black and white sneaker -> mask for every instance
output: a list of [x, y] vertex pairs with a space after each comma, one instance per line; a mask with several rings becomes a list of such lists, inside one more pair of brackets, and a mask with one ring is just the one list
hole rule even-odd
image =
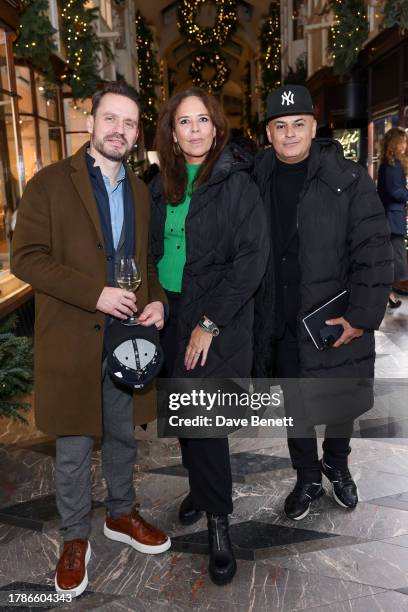
[[332, 485], [333, 496], [336, 502], [343, 508], [354, 509], [358, 503], [358, 490], [347, 466], [341, 468], [331, 467], [322, 459], [320, 462], [322, 472], [331, 483]]
[[326, 493], [321, 483], [317, 483], [303, 482], [298, 480], [292, 492], [288, 496], [285, 501], [284, 510], [287, 517], [293, 520], [301, 520], [308, 515], [312, 501], [321, 497]]

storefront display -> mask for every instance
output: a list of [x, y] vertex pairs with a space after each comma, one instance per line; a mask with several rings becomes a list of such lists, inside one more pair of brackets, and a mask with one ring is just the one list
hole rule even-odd
[[361, 136], [361, 131], [358, 127], [353, 129], [340, 129], [334, 130], [333, 134], [333, 138], [339, 141], [343, 148], [344, 154], [346, 158], [357, 162], [360, 158]]

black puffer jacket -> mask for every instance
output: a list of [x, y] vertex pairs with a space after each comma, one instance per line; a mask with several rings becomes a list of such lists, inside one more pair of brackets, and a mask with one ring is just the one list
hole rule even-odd
[[[257, 187], [249, 172], [252, 164], [241, 150], [227, 146], [219, 157], [209, 180], [194, 191], [186, 220], [186, 263], [184, 269], [178, 329], [178, 353], [173, 376], [210, 377], [220, 378], [235, 377], [248, 377], [251, 371], [253, 347], [253, 296], [263, 278], [269, 251], [269, 245], [263, 204]], [[192, 331], [204, 314], [220, 326], [220, 335], [213, 339], [205, 367], [186, 372], [183, 363], [185, 350]], [[153, 258], [157, 262], [163, 255], [166, 204], [162, 189], [161, 178], [159, 174], [151, 184], [152, 203], [151, 220], [151, 245]]]
[[[303, 378], [373, 377], [375, 356], [374, 333], [382, 321], [393, 276], [392, 252], [383, 206], [377, 195], [374, 183], [363, 168], [355, 163], [345, 159], [340, 144], [332, 140], [313, 140], [310, 156], [308, 174], [298, 205], [299, 256], [301, 273], [300, 299], [301, 305], [297, 321], [301, 372]], [[316, 349], [301, 322], [303, 317], [345, 289], [350, 289], [349, 306], [344, 316], [353, 327], [365, 329], [363, 336], [340, 348], [321, 351]], [[269, 261], [266, 275], [256, 297], [254, 376], [267, 378], [273, 368], [274, 319], [273, 264]], [[272, 148], [257, 155], [255, 166], [255, 179], [260, 189], [270, 224], [271, 178], [275, 162], [275, 155]]]

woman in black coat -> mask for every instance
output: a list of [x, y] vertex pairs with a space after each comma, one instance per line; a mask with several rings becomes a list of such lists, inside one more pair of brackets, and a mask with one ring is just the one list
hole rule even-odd
[[[408, 137], [403, 128], [396, 127], [391, 129], [386, 133], [382, 142], [381, 153], [381, 162], [378, 177], [378, 192], [384, 206], [391, 233], [391, 239], [394, 255], [394, 284], [404, 280], [408, 279], [407, 253], [405, 246], [406, 224], [406, 204], [408, 200], [407, 178], [408, 174], [408, 158], [407, 154], [408, 144]], [[397, 308], [401, 305], [401, 301], [396, 299], [394, 293], [391, 291], [388, 302], [390, 308]]]
[[[160, 116], [157, 133], [157, 146], [161, 171], [151, 185], [152, 201], [151, 224], [152, 254], [157, 264], [160, 282], [166, 290], [170, 308], [170, 318], [162, 338], [165, 359], [166, 375], [176, 378], [245, 378], [250, 376], [252, 363], [253, 296], [264, 274], [268, 252], [267, 234], [263, 207], [258, 190], [249, 173], [251, 164], [240, 150], [228, 145], [228, 126], [224, 112], [217, 100], [201, 89], [194, 88], [175, 94]], [[210, 545], [210, 576], [215, 583], [223, 584], [231, 580], [237, 570], [228, 534], [228, 514], [232, 512], [232, 481], [227, 438], [184, 439], [180, 440], [183, 464], [189, 471], [190, 492], [180, 506], [179, 517], [182, 524], [193, 524], [206, 510]]]

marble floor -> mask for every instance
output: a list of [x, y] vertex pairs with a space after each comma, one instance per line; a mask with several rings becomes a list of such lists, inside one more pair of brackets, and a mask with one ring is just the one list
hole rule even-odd
[[[326, 612], [408, 612], [408, 439], [394, 436], [400, 432], [393, 414], [372, 417], [373, 426], [367, 427], [370, 414], [363, 416], [365, 427], [357, 426], [350, 458], [351, 470], [359, 488], [360, 502], [354, 512], [336, 506], [326, 481], [327, 494], [317, 502], [304, 520], [294, 523], [283, 517], [283, 501], [295, 482], [283, 438], [258, 437], [246, 438], [234, 433], [230, 438], [234, 487], [234, 510], [231, 520], [231, 533], [238, 561], [237, 575], [230, 585], [219, 588], [210, 582], [207, 573], [205, 518], [191, 527], [182, 527], [177, 520], [178, 506], [189, 488], [186, 473], [181, 465], [178, 443], [172, 439], [157, 439], [155, 427], [152, 423], [146, 431], [138, 430], [139, 458], [134, 477], [136, 492], [144, 516], [168, 532], [172, 539], [172, 550], [161, 555], [146, 556], [103, 536], [105, 486], [100, 472], [100, 451], [97, 445], [93, 455], [93, 529], [91, 537], [92, 555], [88, 568], [90, 583], [81, 598], [59, 609], [111, 611], [188, 611], [192, 610], [293, 612], [303, 610]], [[54, 568], [59, 554], [60, 541], [54, 491], [55, 442], [36, 434], [26, 439], [22, 428], [10, 444], [0, 433], [0, 610], [13, 610], [7, 604], [9, 593], [28, 592], [53, 593]], [[393, 379], [400, 397], [408, 378], [408, 296], [399, 310], [388, 312], [377, 337], [378, 398], [381, 403], [389, 394]], [[21, 604], [16, 610], [35, 610]], [[41, 609], [54, 609], [55, 604], [49, 603]]]

